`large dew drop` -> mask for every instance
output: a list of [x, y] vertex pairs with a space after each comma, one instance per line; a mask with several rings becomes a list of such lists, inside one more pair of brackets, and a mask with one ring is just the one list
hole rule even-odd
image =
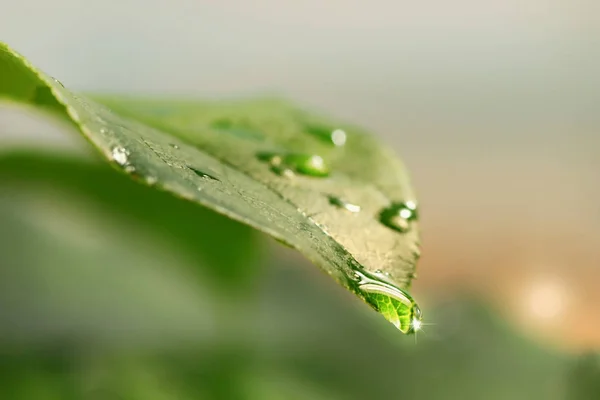
[[358, 280], [358, 288], [361, 293], [369, 304], [404, 334], [411, 334], [420, 330], [422, 323], [422, 314], [419, 307], [411, 296], [407, 292], [388, 283], [371, 277], [365, 272], [356, 272]]

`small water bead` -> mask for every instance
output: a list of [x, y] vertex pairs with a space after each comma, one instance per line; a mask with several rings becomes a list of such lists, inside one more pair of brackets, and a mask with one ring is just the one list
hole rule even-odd
[[341, 129], [331, 129], [327, 127], [319, 126], [310, 126], [306, 128], [307, 132], [312, 135], [335, 146], [340, 147], [345, 145], [347, 140], [347, 135], [345, 131]]
[[188, 165], [188, 169], [189, 169], [195, 173], [198, 176], [204, 179], [207, 179], [216, 181], [220, 181], [219, 179], [211, 175], [196, 168], [189, 166]]
[[54, 81], [56, 83], [62, 87], [64, 88], [65, 87], [63, 83], [59, 80], [53, 77], [52, 78]]
[[176, 150], [180, 148], [177, 144], [170, 143], [169, 146]]
[[353, 213], [357, 213], [361, 211], [361, 207], [359, 205], [353, 204], [335, 196], [328, 196], [329, 202], [333, 205], [339, 208], [341, 208]]
[[413, 201], [404, 202], [392, 203], [389, 207], [385, 208], [380, 214], [380, 221], [387, 226], [402, 233], [408, 232], [410, 230], [412, 221], [418, 220], [417, 204]]
[[391, 284], [382, 281], [372, 276], [365, 272], [359, 272], [355, 271], [355, 276], [359, 277], [358, 286], [359, 291], [363, 294], [365, 299], [374, 309], [380, 313], [391, 323], [402, 332], [406, 334], [414, 333], [420, 329], [422, 325], [422, 314], [420, 309], [412, 297], [405, 291]]
[[259, 153], [258, 157], [260, 160], [268, 162], [272, 171], [280, 175], [292, 177], [294, 172], [295, 173], [317, 177], [325, 177], [329, 175], [329, 167], [321, 156], [312, 154], [290, 153], [285, 154], [269, 153]]
[[118, 164], [122, 166], [126, 165], [128, 161], [129, 153], [129, 151], [122, 147], [116, 147], [112, 149], [112, 159]]

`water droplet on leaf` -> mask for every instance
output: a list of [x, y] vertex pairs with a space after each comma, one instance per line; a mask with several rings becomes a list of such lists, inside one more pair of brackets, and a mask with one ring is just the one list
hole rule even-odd
[[52, 79], [58, 84], [62, 87], [64, 88], [64, 87], [63, 83], [59, 80], [53, 77]]
[[208, 179], [216, 181], [220, 181], [220, 180], [212, 175], [209, 174], [193, 167], [188, 166], [188, 170], [189, 169], [195, 173], [198, 176], [205, 179]]
[[112, 149], [112, 159], [118, 164], [122, 166], [126, 165], [128, 161], [129, 152], [124, 148], [122, 147], [116, 147]]
[[361, 208], [359, 205], [353, 204], [335, 196], [328, 196], [329, 202], [333, 205], [339, 208], [341, 208], [353, 213], [357, 213], [360, 212]]
[[345, 131], [341, 129], [332, 129], [327, 127], [321, 126], [310, 126], [305, 129], [308, 133], [330, 144], [340, 147], [345, 145], [347, 140], [347, 135]]
[[325, 177], [329, 175], [329, 168], [324, 160], [321, 156], [313, 154], [291, 153], [284, 154], [270, 153], [259, 153], [258, 157], [260, 160], [268, 162], [272, 171], [280, 175], [291, 176], [295, 173], [317, 177]]
[[179, 149], [179, 146], [176, 144], [170, 143], [169, 146], [175, 149]]
[[360, 278], [358, 285], [358, 289], [368, 303], [385, 318], [402, 332], [406, 334], [414, 333], [420, 329], [422, 325], [422, 314], [420, 309], [412, 297], [405, 291], [389, 283], [381, 281], [365, 272], [355, 272]]
[[406, 202], [392, 203], [389, 207], [385, 208], [380, 214], [380, 221], [387, 226], [402, 233], [409, 231], [411, 226], [412, 221], [418, 220], [418, 213], [416, 203], [413, 201], [408, 201]]

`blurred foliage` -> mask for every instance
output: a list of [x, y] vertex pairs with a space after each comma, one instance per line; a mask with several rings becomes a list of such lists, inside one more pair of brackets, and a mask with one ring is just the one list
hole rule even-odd
[[570, 372], [569, 387], [569, 393], [568, 398], [571, 400], [588, 400], [600, 398], [600, 356], [596, 354], [590, 353], [581, 356], [574, 364]]
[[[270, 268], [257, 268], [261, 245], [248, 228], [169, 195], [138, 185], [106, 166], [51, 156], [15, 154], [0, 158], [0, 260], [2, 267], [0, 302], [0, 398], [21, 399], [366, 399], [408, 398], [419, 399], [591, 399], [597, 392], [598, 363], [590, 357], [579, 361], [542, 348], [518, 336], [475, 298], [460, 297], [431, 311], [417, 345], [340, 289], [332, 291], [321, 274], [307, 274], [290, 251]], [[222, 265], [219, 260], [245, 265], [229, 269], [226, 274], [252, 277], [251, 283], [228, 289], [212, 273]], [[209, 236], [216, 229], [220, 242], [197, 240]], [[224, 251], [238, 254], [220, 257]]]

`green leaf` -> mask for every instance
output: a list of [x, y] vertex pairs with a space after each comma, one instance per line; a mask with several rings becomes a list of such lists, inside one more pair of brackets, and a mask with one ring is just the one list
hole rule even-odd
[[409, 287], [419, 254], [416, 201], [402, 164], [388, 149], [360, 130], [300, 110], [284, 102], [273, 100], [220, 102], [178, 101], [146, 101], [137, 99], [106, 97], [86, 97], [70, 92], [59, 82], [33, 67], [27, 60], [7, 46], [0, 44], [0, 95], [47, 109], [72, 121], [105, 158], [118, 168], [140, 181], [202, 205], [262, 231], [298, 250], [342, 284], [369, 303], [369, 293], [361, 287], [382, 282], [389, 290], [388, 295], [408, 299], [409, 322], [416, 317], [414, 302], [404, 290]]

